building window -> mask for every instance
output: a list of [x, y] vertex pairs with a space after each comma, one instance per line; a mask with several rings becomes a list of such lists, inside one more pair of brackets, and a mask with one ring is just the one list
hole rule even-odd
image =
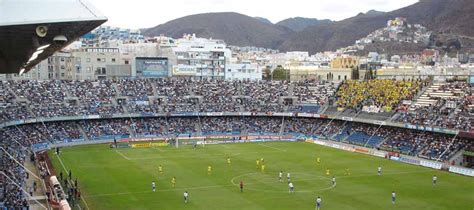
[[100, 62], [102, 60], [99, 58], [97, 58], [97, 62]]
[[125, 60], [125, 64], [129, 64], [129, 61], [127, 60]]
[[113, 61], [111, 62], [116, 62], [116, 59], [114, 58], [110, 59]]

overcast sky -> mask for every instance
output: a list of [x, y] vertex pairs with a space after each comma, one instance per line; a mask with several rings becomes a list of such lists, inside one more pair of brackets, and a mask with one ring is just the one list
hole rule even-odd
[[265, 17], [274, 23], [290, 17], [303, 17], [323, 19], [341, 20], [356, 15], [360, 12], [366, 12], [372, 9], [380, 11], [390, 11], [410, 5], [417, 2], [419, 0], [87, 0], [91, 3], [109, 19], [105, 25], [136, 29], [152, 27], [180, 17], [194, 14], [212, 12], [236, 12], [251, 16]]

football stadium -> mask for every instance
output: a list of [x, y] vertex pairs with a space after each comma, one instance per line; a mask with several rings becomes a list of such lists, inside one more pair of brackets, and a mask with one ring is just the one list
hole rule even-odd
[[[365, 71], [353, 66], [349, 78], [334, 75], [340, 70], [321, 76], [293, 78], [291, 69], [281, 80], [274, 76], [257, 79], [226, 79], [219, 73], [208, 76], [203, 63], [192, 76], [179, 70], [183, 54], [177, 53], [177, 65], [167, 69], [174, 61], [164, 57], [151, 57], [137, 54], [136, 76], [112, 76], [101, 71], [126, 69], [126, 64], [98, 66], [93, 79], [40, 79], [41, 62], [46, 62], [46, 71], [54, 78], [53, 71], [70, 68], [78, 74], [81, 65], [91, 60], [89, 52], [102, 56], [115, 51], [108, 47], [87, 46], [84, 36], [108, 20], [87, 2], [70, 0], [54, 5], [39, 2], [6, 0], [0, 4], [0, 23], [0, 73], [13, 76], [0, 77], [0, 166], [0, 209], [105, 209], [361, 209], [365, 210], [398, 209], [470, 210], [474, 208], [474, 84], [473, 65], [458, 64], [451, 68], [435, 65], [427, 70], [415, 70], [410, 75], [382, 68], [385, 63], [367, 62]], [[65, 61], [56, 53], [71, 53], [63, 48], [70, 45], [78, 39], [84, 44]], [[226, 54], [213, 47], [205, 61], [213, 64]], [[49, 11], [59, 9], [56, 14], [36, 15], [32, 11], [39, 8]], [[22, 6], [32, 14], [27, 17], [14, 13]], [[193, 52], [192, 60], [200, 59], [204, 54], [201, 48]], [[152, 74], [137, 76], [142, 65]], [[63, 63], [54, 67], [53, 62]], [[186, 64], [189, 71], [192, 62]], [[159, 68], [159, 74], [152, 69]]]

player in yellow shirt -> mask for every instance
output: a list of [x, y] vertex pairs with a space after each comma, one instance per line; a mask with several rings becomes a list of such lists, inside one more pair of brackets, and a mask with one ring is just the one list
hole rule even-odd
[[329, 176], [330, 174], [330, 169], [326, 169], [326, 175]]
[[175, 187], [176, 182], [176, 178], [174, 176], [171, 181], [172, 185], [172, 187]]
[[258, 169], [260, 165], [260, 162], [257, 158], [256, 163], [256, 168]]
[[162, 165], [159, 165], [158, 169], [160, 174], [163, 174], [163, 169]]
[[265, 170], [265, 164], [262, 164], [261, 167], [261, 171], [264, 172]]
[[317, 157], [316, 160], [317, 165], [321, 164], [320, 163], [320, 157]]
[[231, 165], [231, 161], [230, 157], [227, 157], [227, 162], [229, 166]]
[[212, 171], [212, 167], [210, 164], [208, 167], [208, 175], [211, 175]]

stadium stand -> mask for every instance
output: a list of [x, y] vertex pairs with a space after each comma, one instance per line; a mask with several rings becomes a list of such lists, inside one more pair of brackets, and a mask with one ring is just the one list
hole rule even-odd
[[[361, 112], [363, 106], [377, 106], [385, 114], [382, 119], [387, 119], [388, 113], [398, 107], [398, 112], [393, 116], [394, 122], [467, 131], [472, 130], [473, 112], [473, 104], [472, 87], [465, 82], [436, 83], [428, 87], [428, 82], [419, 80], [409, 81], [382, 80], [376, 81], [347, 81], [341, 84], [311, 80], [297, 82], [265, 81], [256, 82], [248, 81], [191, 80], [173, 79], [100, 80], [96, 81], [16, 81], [0, 82], [0, 121], [4, 123], [35, 118], [37, 123], [21, 124], [14, 126], [4, 126], [0, 131], [0, 144], [20, 161], [26, 157], [27, 151], [22, 146], [10, 143], [14, 140], [27, 147], [40, 143], [58, 143], [80, 141], [164, 136], [230, 134], [239, 135], [264, 134], [304, 136], [343, 142], [416, 156], [428, 159], [446, 161], [461, 150], [472, 148], [472, 141], [453, 135], [395, 127], [338, 120], [301, 117], [251, 116], [228, 116], [184, 117], [187, 112], [247, 112], [251, 113], [294, 112], [317, 113], [326, 110], [343, 115], [365, 117]], [[0, 206], [20, 207], [26, 203], [25, 197], [17, 187], [1, 179]], [[12, 163], [2, 150], [2, 170], [14, 175], [17, 183], [24, 183], [25, 178], [23, 169]], [[62, 121], [57, 117], [72, 117], [94, 116], [102, 119], [90, 119]], [[342, 112], [332, 110], [330, 101], [336, 97], [336, 106], [347, 109]], [[120, 113], [122, 118], [106, 119]], [[401, 102], [413, 101], [409, 107]], [[169, 116], [172, 113], [184, 116]], [[422, 87], [426, 87], [421, 94]]]
[[474, 112], [474, 108], [472, 102], [472, 89], [467, 82], [453, 82], [449, 83], [437, 83], [432, 85], [417, 99], [412, 104], [407, 110], [400, 113], [396, 120], [401, 122], [428, 126], [432, 126], [434, 125], [439, 127], [456, 129], [468, 131], [472, 129], [472, 117]]
[[363, 106], [374, 106], [380, 110], [389, 112], [395, 109], [402, 100], [411, 100], [427, 81], [415, 80], [372, 80], [364, 81], [348, 80], [343, 83], [336, 94], [338, 98], [337, 101], [337, 105], [342, 108], [347, 108], [354, 109], [358, 111], [362, 110]]

